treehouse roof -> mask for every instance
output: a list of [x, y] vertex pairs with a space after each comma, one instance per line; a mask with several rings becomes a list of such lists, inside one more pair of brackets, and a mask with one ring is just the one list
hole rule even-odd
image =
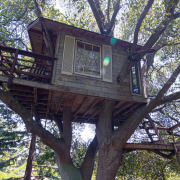
[[[32, 45], [33, 51], [38, 53], [42, 53], [42, 50], [37, 51], [39, 50], [36, 49], [40, 49], [40, 41], [37, 40], [37, 36], [34, 36], [36, 32], [36, 34], [42, 33], [42, 22], [45, 23], [46, 26], [49, 32], [50, 31], [54, 37], [55, 36], [56, 36], [58, 31], [63, 31], [61, 32], [69, 33], [75, 36], [79, 37], [83, 37], [87, 39], [93, 39], [97, 41], [100, 41], [106, 44], [110, 44], [111, 43], [111, 39], [112, 37], [94, 32], [83, 29], [78, 28], [71, 25], [69, 25], [59, 22], [44, 18], [37, 18], [36, 20], [29, 24], [28, 29], [29, 34], [31, 43]], [[117, 40], [114, 46], [119, 46], [125, 49], [130, 49], [132, 45], [132, 43], [118, 39]], [[141, 49], [143, 47], [139, 45], [137, 45], [136, 50], [137, 51]], [[150, 53], [154, 51], [152, 48], [149, 52]], [[40, 40], [40, 36], [38, 39]]]

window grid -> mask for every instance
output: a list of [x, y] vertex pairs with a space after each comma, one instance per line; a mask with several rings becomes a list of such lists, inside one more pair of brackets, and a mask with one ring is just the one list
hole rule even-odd
[[77, 40], [76, 43], [75, 59], [74, 64], [74, 73], [82, 75], [90, 76], [100, 78], [101, 76], [101, 47], [98, 45]]

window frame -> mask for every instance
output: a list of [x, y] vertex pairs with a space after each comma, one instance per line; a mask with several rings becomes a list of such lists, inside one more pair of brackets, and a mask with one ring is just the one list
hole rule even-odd
[[[102, 54], [102, 49], [101, 45], [98, 45], [94, 43], [90, 43], [82, 40], [76, 39], [75, 42], [75, 49], [74, 47], [75, 53], [73, 65], [74, 66], [73, 69], [74, 74], [78, 74], [79, 75], [93, 77], [97, 78], [101, 78], [102, 76], [102, 56], [101, 52]], [[75, 71], [75, 66], [76, 68], [75, 63], [76, 59], [77, 47], [77, 42], [79, 42], [90, 45], [99, 47], [100, 51], [99, 50], [100, 56], [99, 62], [100, 62], [99, 76], [89, 74], [79, 73]]]
[[[139, 62], [135, 64], [131, 69], [131, 74], [130, 72], [131, 76], [130, 75], [131, 79], [130, 77], [131, 87], [131, 93], [135, 95], [142, 95], [143, 94], [142, 90], [142, 86], [141, 73], [140, 68], [141, 70], [140, 65], [140, 63]], [[138, 85], [139, 92], [135, 93], [137, 92], [134, 92], [133, 83], [133, 79], [132, 68], [135, 67], [135, 71], [137, 80], [137, 87]]]

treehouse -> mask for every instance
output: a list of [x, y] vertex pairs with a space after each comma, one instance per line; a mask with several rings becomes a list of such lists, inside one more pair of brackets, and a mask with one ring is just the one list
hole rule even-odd
[[[30, 52], [0, 45], [0, 84], [2, 89], [8, 91], [31, 113], [32, 107], [35, 106], [40, 119], [53, 120], [55, 117], [62, 121], [63, 111], [63, 107], [67, 106], [71, 106], [72, 116], [72, 121], [82, 123], [97, 123], [98, 118], [102, 105], [109, 100], [114, 101], [112, 119], [114, 125], [119, 126], [135, 111], [138, 106], [147, 103], [146, 91], [144, 75], [139, 59], [131, 69], [131, 71], [121, 83], [117, 82], [117, 78], [124, 64], [128, 62], [128, 54], [132, 44], [127, 42], [96, 33], [57, 22], [42, 18], [37, 19], [28, 26], [28, 31], [33, 52]], [[137, 149], [153, 151], [169, 159], [174, 152], [180, 165], [179, 155], [180, 149], [180, 144], [175, 142], [173, 130], [180, 126], [180, 123], [170, 128], [166, 128], [162, 126], [157, 127], [149, 115], [141, 124], [139, 128], [144, 129], [148, 136], [150, 143], [132, 144], [127, 143], [123, 148], [131, 151]], [[173, 140], [166, 142], [160, 131], [168, 131], [165, 135], [169, 135], [170, 131], [173, 136]], [[166, 151], [171, 153], [168, 156], [160, 151]], [[142, 47], [137, 45], [136, 52]]]
[[[128, 60], [128, 52], [132, 44], [118, 39], [81, 29], [61, 23], [46, 19], [38, 18], [28, 26], [28, 31], [33, 53], [29, 52], [2, 46], [0, 46], [1, 54], [0, 68], [1, 74], [0, 79], [2, 87], [7, 88], [16, 98], [20, 102], [29, 110], [35, 105], [39, 114], [40, 118], [47, 119], [51, 119], [55, 115], [61, 119], [64, 105], [72, 105], [73, 122], [79, 122], [96, 123], [102, 104], [109, 100], [116, 102], [113, 108], [113, 120], [115, 125], [119, 125], [140, 105], [147, 102], [147, 98], [145, 94], [145, 88], [143, 84], [141, 67], [139, 61], [133, 66], [130, 74], [124, 79], [122, 83], [117, 83], [117, 76], [123, 66]], [[48, 33], [49, 40], [52, 44], [51, 53], [43, 36]], [[139, 45], [136, 50], [141, 48]]]

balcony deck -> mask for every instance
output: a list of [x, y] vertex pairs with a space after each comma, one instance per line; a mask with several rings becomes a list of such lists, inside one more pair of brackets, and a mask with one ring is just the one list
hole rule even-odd
[[8, 47], [2, 46], [0, 44], [0, 67], [1, 75], [4, 75], [10, 78], [8, 80], [8, 84], [9, 86], [12, 82], [13, 77], [14, 78], [18, 78], [29, 79], [35, 81], [41, 81], [50, 82], [52, 77], [53, 67], [54, 62], [55, 58], [39, 54], [26, 51]]

